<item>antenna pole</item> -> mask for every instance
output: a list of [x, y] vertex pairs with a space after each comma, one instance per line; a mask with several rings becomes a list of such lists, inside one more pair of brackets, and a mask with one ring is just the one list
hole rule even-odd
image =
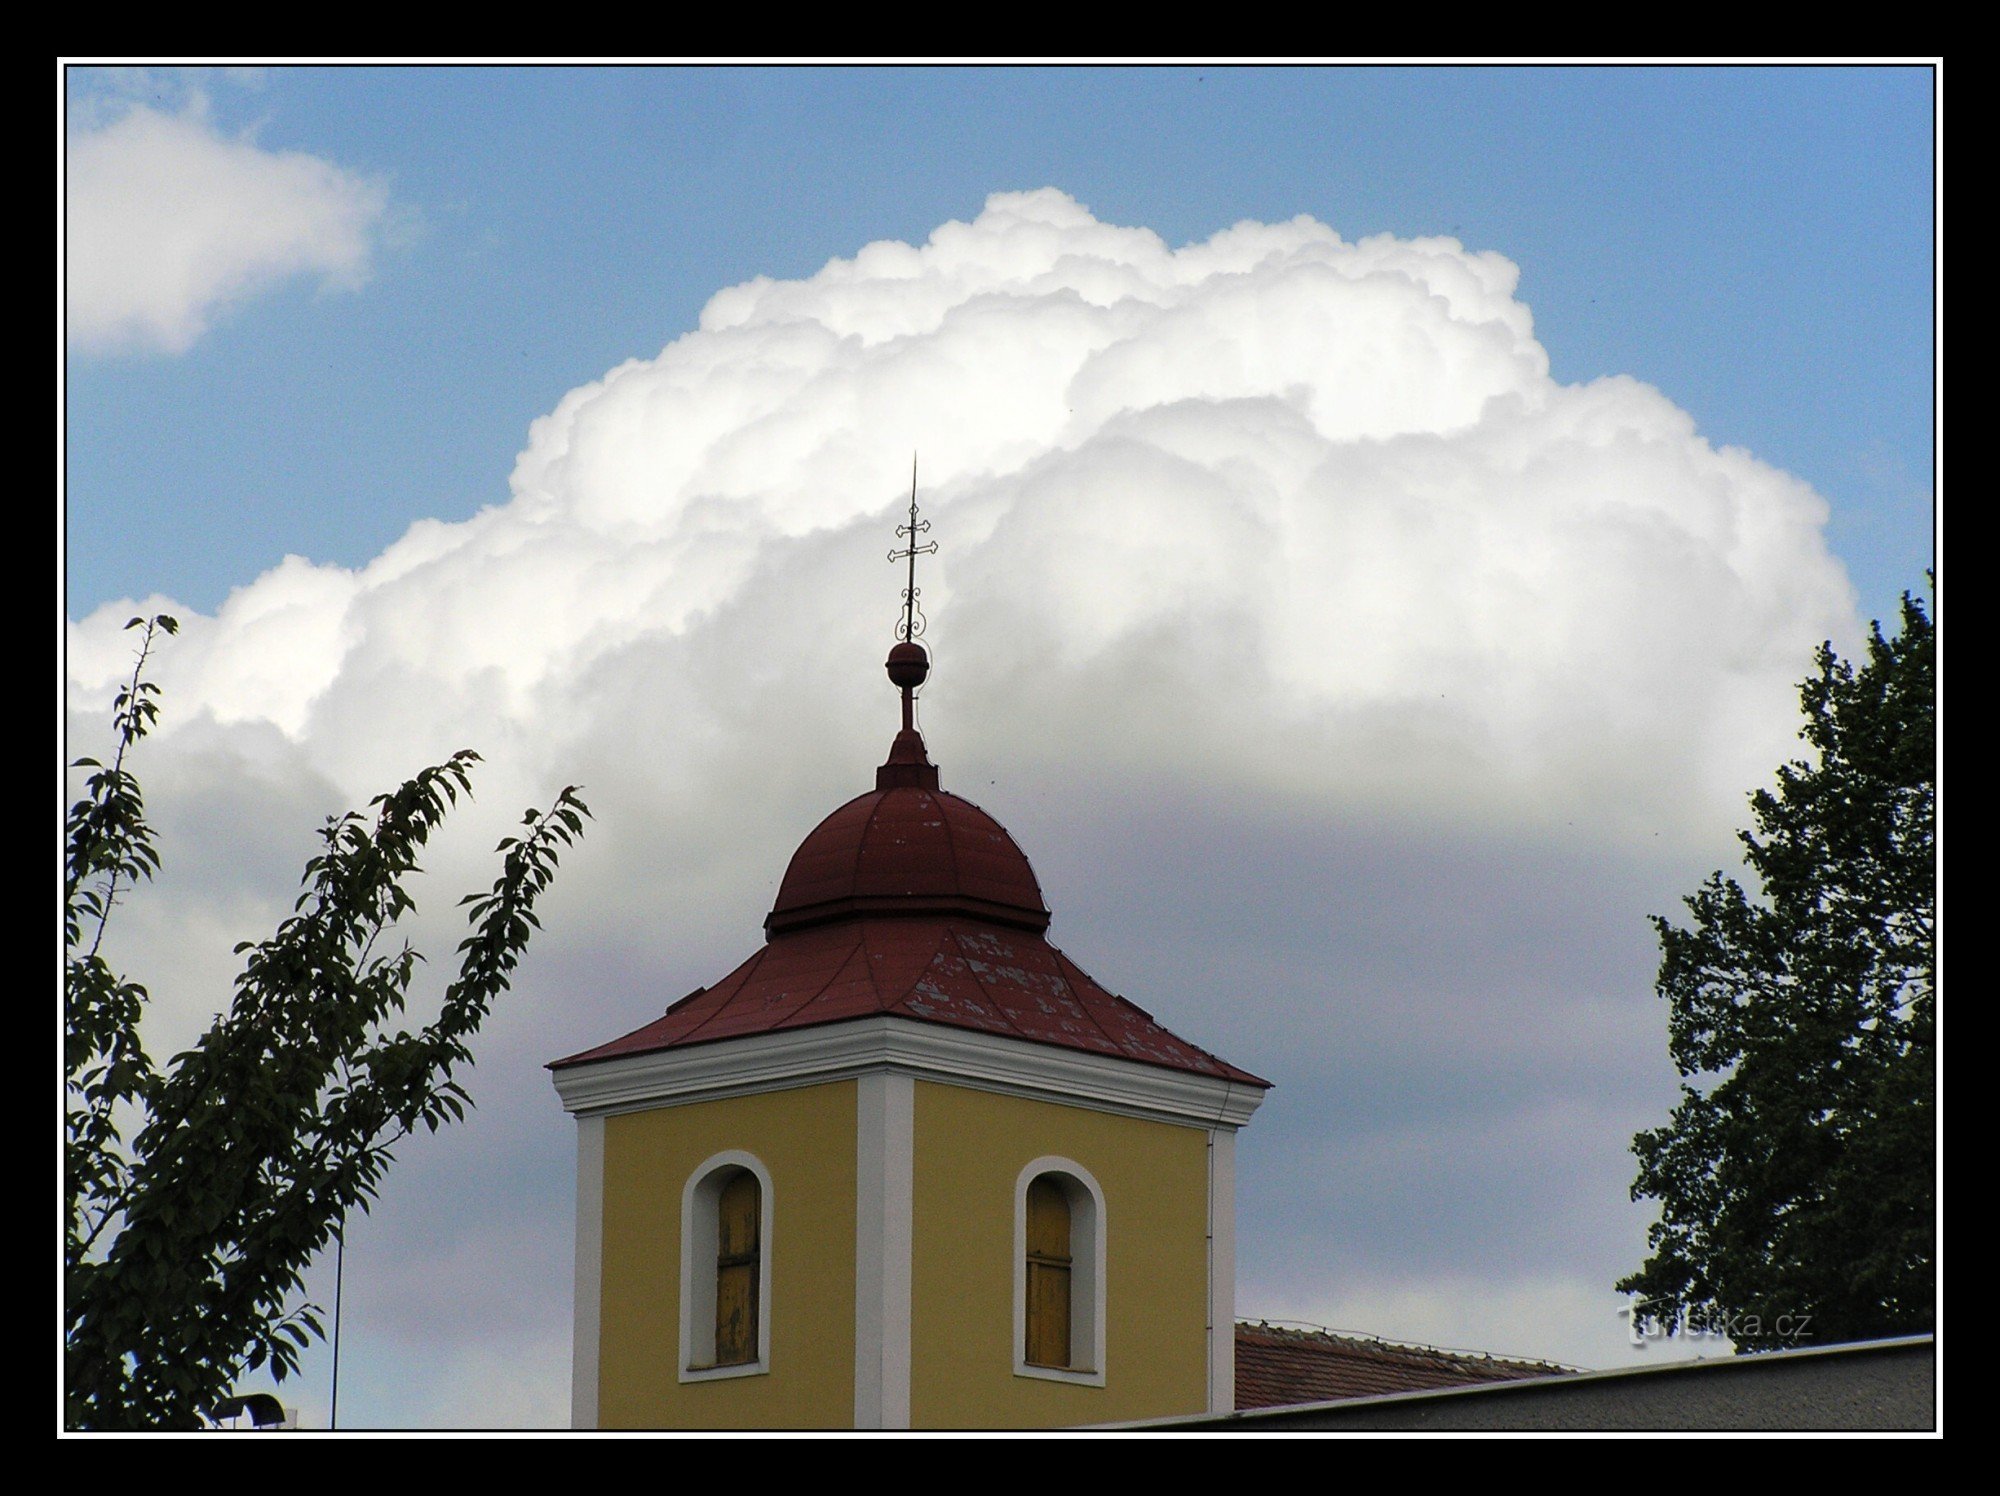
[[342, 1287], [344, 1272], [344, 1224], [336, 1236], [336, 1286], [332, 1344], [332, 1381], [329, 1421], [330, 1429], [338, 1429], [338, 1390]]

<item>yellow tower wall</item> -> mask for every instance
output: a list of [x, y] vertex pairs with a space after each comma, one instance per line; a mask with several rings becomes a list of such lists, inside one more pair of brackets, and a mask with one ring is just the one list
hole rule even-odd
[[[841, 1428], [853, 1426], [855, 1397], [856, 1085], [845, 1081], [610, 1116], [605, 1122], [598, 1420], [602, 1428]], [[680, 1381], [679, 1299], [683, 1189], [702, 1162], [726, 1148], [754, 1153], [769, 1172], [770, 1359], [768, 1373], [689, 1383]]]
[[[919, 1080], [915, 1088], [912, 1216], [911, 1421], [916, 1428], [1016, 1428], [1053, 1427], [1204, 1412], [1207, 1407], [1207, 1141], [1206, 1130]], [[1016, 1374], [1014, 1344], [1014, 1193], [1022, 1168], [1044, 1154], [1068, 1157], [1093, 1174], [1105, 1197], [1106, 1258], [1105, 1386], [1084, 1386]]]

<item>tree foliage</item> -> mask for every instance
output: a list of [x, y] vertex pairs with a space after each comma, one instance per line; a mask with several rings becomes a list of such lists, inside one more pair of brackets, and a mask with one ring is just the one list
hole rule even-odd
[[1755, 830], [1739, 833], [1760, 898], [1717, 871], [1685, 902], [1694, 922], [1684, 929], [1655, 917], [1663, 954], [1657, 989], [1669, 1003], [1670, 1052], [1683, 1078], [1680, 1101], [1666, 1126], [1634, 1137], [1640, 1168], [1631, 1196], [1661, 1202], [1647, 1262], [1617, 1288], [1640, 1296], [1636, 1322], [1657, 1331], [1720, 1331], [1746, 1351], [1928, 1331], [1934, 1327], [1935, 1066], [1934, 639], [1930, 617], [1906, 594], [1899, 633], [1887, 639], [1876, 624], [1859, 670], [1824, 645], [1800, 693], [1813, 759], [1780, 767], [1776, 789], [1752, 796]]
[[471, 927], [434, 1020], [413, 1032], [388, 1027], [404, 1010], [422, 957], [394, 935], [397, 922], [416, 908], [403, 883], [430, 836], [469, 785], [476, 754], [463, 749], [370, 805], [327, 821], [292, 914], [268, 940], [236, 947], [246, 962], [231, 1004], [192, 1048], [158, 1069], [140, 1041], [146, 989], [114, 973], [99, 950], [115, 904], [160, 866], [139, 786], [125, 759], [156, 721], [158, 689], [143, 677], [148, 650], [176, 622], [164, 616], [127, 625], [144, 631], [138, 666], [113, 708], [117, 753], [110, 766], [85, 758], [85, 794], [68, 813], [65, 886], [66, 979], [65, 1323], [66, 1421], [75, 1428], [195, 1428], [243, 1372], [265, 1367], [282, 1380], [321, 1327], [315, 1308], [299, 1301], [304, 1271], [356, 1207], [366, 1211], [402, 1137], [461, 1117], [470, 1100], [455, 1074], [473, 1060], [467, 1044], [512, 975], [537, 921], [533, 907], [589, 812], [572, 786], [499, 845], [502, 870], [489, 891], [463, 898]]

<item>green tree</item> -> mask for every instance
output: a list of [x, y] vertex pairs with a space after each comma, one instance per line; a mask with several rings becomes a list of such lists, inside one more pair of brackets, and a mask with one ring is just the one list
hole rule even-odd
[[1718, 871], [1687, 900], [1691, 929], [1654, 918], [1663, 953], [1657, 988], [1670, 1005], [1669, 1048], [1682, 1077], [1680, 1101], [1666, 1126], [1634, 1137], [1640, 1167], [1631, 1197], [1661, 1202], [1645, 1266], [1616, 1286], [1639, 1297], [1636, 1321], [1657, 1331], [1722, 1331], [1743, 1351], [1922, 1332], [1934, 1328], [1934, 907], [1934, 624], [1917, 601], [1905, 594], [1899, 633], [1887, 639], [1876, 624], [1859, 670], [1823, 645], [1801, 695], [1812, 758], [1779, 768], [1777, 789], [1752, 796], [1755, 830], [1740, 833], [1747, 866], [1762, 888], [1758, 899]]
[[110, 766], [85, 758], [85, 794], [68, 813], [66, 861], [65, 1410], [71, 1428], [197, 1428], [242, 1373], [263, 1367], [282, 1380], [321, 1325], [314, 1307], [299, 1301], [303, 1272], [356, 1208], [367, 1210], [400, 1138], [462, 1116], [470, 1098], [454, 1076], [491, 1004], [506, 988], [534, 927], [534, 905], [589, 813], [572, 786], [499, 845], [502, 871], [489, 892], [465, 897], [471, 927], [434, 1021], [413, 1032], [388, 1028], [405, 1007], [421, 956], [395, 936], [396, 923], [416, 907], [402, 885], [428, 838], [468, 786], [476, 754], [466, 750], [323, 827], [292, 914], [270, 939], [236, 948], [247, 958], [228, 1012], [162, 1070], [149, 1059], [139, 1036], [147, 991], [113, 972], [100, 950], [113, 907], [160, 865], [139, 788], [125, 761], [156, 720], [158, 688], [143, 678], [148, 651], [176, 623], [165, 615], [127, 625], [144, 631], [137, 667], [113, 708], [117, 753]]

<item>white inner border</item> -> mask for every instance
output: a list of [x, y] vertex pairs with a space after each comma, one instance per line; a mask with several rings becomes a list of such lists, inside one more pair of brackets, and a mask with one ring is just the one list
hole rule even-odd
[[[772, 1316], [775, 1203], [769, 1171], [760, 1159], [745, 1150], [734, 1149], [718, 1152], [701, 1163], [690, 1175], [682, 1190], [681, 1219], [678, 1373], [682, 1383], [710, 1381], [769, 1373]], [[713, 1360], [716, 1275], [714, 1248], [718, 1233], [719, 1197], [727, 1174], [740, 1168], [753, 1174], [759, 1183], [758, 1346], [756, 1361], [722, 1367], [696, 1363]], [[706, 1253], [697, 1249], [698, 1241], [709, 1243]]]
[[[1106, 1381], [1105, 1327], [1107, 1218], [1103, 1190], [1092, 1174], [1075, 1160], [1047, 1154], [1028, 1163], [1018, 1175], [1014, 1190], [1013, 1315], [1013, 1363], [1016, 1376], [1102, 1387]], [[1064, 1184], [1071, 1208], [1071, 1361], [1083, 1361], [1086, 1369], [1070, 1370], [1030, 1364], [1025, 1360], [1026, 1256], [1026, 1195], [1030, 1182], [1044, 1174], [1057, 1176]]]

